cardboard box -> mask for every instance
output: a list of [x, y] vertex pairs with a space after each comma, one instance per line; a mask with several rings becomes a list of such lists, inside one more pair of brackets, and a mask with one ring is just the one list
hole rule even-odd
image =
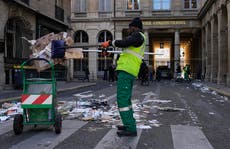
[[67, 49], [65, 53], [65, 58], [68, 59], [79, 59], [83, 58], [82, 48], [69, 48], [71, 49]]

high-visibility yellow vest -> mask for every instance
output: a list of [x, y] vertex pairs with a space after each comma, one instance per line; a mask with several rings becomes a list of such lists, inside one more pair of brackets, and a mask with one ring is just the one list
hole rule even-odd
[[119, 59], [117, 63], [117, 67], [116, 70], [121, 70], [133, 75], [133, 76], [137, 77], [138, 73], [139, 73], [140, 65], [141, 65], [144, 54], [145, 49], [146, 45], [146, 38], [144, 34], [140, 32], [141, 35], [143, 36], [144, 40], [143, 44], [139, 47], [137, 47], [131, 46], [123, 50], [123, 51], [120, 55]]

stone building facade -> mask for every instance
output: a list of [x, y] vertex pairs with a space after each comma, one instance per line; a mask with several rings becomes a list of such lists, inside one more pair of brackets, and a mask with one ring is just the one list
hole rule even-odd
[[20, 65], [24, 60], [28, 59], [31, 52], [29, 48], [29, 44], [24, 40], [20, 37], [25, 37], [30, 40], [32, 39], [36, 39], [48, 33], [53, 32], [58, 33], [56, 32], [67, 31], [70, 27], [70, 18], [71, 0], [41, 0], [43, 1], [35, 0], [0, 0], [0, 15], [1, 13], [0, 22], [0, 75], [1, 73], [0, 82], [0, 89], [12, 86], [15, 82], [15, 71], [14, 66]]
[[[155, 69], [161, 65], [165, 65], [169, 67], [174, 75], [175, 77], [176, 67], [179, 63], [182, 69], [186, 65], [191, 65], [192, 75], [195, 78], [201, 78], [202, 74], [202, 42], [201, 44], [202, 34], [201, 30], [202, 22], [198, 16], [203, 8], [207, 4], [206, 0], [125, 0], [90, 0], [86, 1], [78, 0], [73, 0], [72, 3], [71, 24], [73, 31], [73, 36], [77, 45], [84, 45], [89, 49], [97, 49], [97, 47], [93, 47], [92, 45], [97, 45], [107, 40], [120, 39], [126, 36], [127, 34], [128, 25], [134, 17], [140, 17], [143, 21], [143, 30], [147, 38], [147, 44], [146, 51], [153, 52], [161, 52], [166, 53], [167, 57], [160, 57], [149, 55], [145, 55], [145, 61]], [[85, 59], [75, 62], [74, 70], [74, 74], [80, 74], [84, 67], [88, 65], [91, 73], [90, 74], [91, 79], [95, 79], [102, 76], [103, 72], [109, 64], [113, 62], [117, 55], [113, 55], [109, 57], [101, 57], [100, 54], [93, 52], [85, 53]], [[91, 46], [87, 47], [87, 45], [91, 45]]]
[[[143, 0], [74, 0], [70, 1], [56, 0], [46, 0], [42, 1], [34, 0], [0, 0], [0, 11], [1, 15], [0, 28], [0, 89], [4, 88], [7, 84], [14, 84], [14, 74], [13, 66], [20, 64], [23, 60], [28, 58], [30, 53], [28, 46], [23, 40], [16, 40], [20, 36], [24, 36], [30, 39], [35, 39], [47, 33], [65, 31], [71, 26], [71, 31], [76, 45], [85, 47], [85, 49], [92, 50], [98, 49], [98, 45], [107, 40], [121, 39], [127, 35], [128, 24], [135, 17], [140, 17], [143, 21], [143, 30], [147, 38], [146, 52], [157, 52], [164, 53], [165, 57], [150, 55], [145, 55], [144, 59], [148, 65], [155, 69], [159, 66], [164, 65], [168, 66], [175, 77], [176, 73], [176, 68], [178, 64], [182, 67], [189, 64], [191, 68], [191, 77], [199, 79], [203, 78], [208, 81], [230, 86], [230, 31], [229, 27], [230, 21], [230, 7], [229, 0]], [[84, 76], [84, 69], [89, 66], [90, 75], [90, 79], [95, 80], [102, 76], [111, 64], [116, 64], [117, 55], [113, 54], [105, 56], [95, 52], [84, 52], [84, 58], [79, 60], [74, 60], [74, 66], [70, 60], [67, 75], [70, 78]]]
[[210, 0], [206, 2], [204, 6], [201, 10], [198, 15], [198, 17], [201, 21], [202, 39], [202, 69], [204, 73], [207, 73], [205, 77], [207, 81], [209, 81], [221, 84], [230, 85], [230, 29], [230, 1], [228, 0], [220, 0], [216, 1], [214, 0]]

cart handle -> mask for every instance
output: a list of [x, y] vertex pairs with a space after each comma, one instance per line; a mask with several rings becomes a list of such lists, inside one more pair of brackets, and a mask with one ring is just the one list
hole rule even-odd
[[41, 58], [32, 58], [27, 60], [21, 64], [21, 70], [23, 78], [23, 82], [25, 79], [24, 74], [25, 76], [24, 71], [23, 67], [26, 66], [24, 65], [32, 61], [41, 61], [39, 60], [46, 61], [51, 67], [52, 72], [51, 70], [51, 76], [52, 80], [55, 80], [54, 66], [53, 62], [48, 61], [47, 59]]
[[32, 61], [41, 60], [46, 61], [51, 67], [51, 71], [52, 69], [51, 74], [51, 78], [53, 83], [52, 84], [53, 92], [54, 94], [54, 90], [57, 90], [53, 88], [55, 88], [55, 83], [54, 82], [56, 81], [55, 78], [54, 66], [53, 62], [48, 61], [47, 59], [41, 58], [31, 58], [33, 59], [29, 59], [22, 63], [21, 66], [21, 70], [23, 78], [23, 91], [25, 88], [25, 81], [26, 81], [24, 69], [23, 68], [25, 65], [26, 64]]
[[23, 69], [24, 65], [32, 61], [37, 60], [43, 60], [50, 64], [52, 68], [54, 66], [52, 62], [48, 61], [47, 59], [41, 58], [31, 58], [33, 59], [29, 59], [22, 63], [21, 65], [21, 69]]

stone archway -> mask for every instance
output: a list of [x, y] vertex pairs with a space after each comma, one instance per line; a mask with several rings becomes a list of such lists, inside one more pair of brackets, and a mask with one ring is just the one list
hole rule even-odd
[[22, 38], [22, 37], [26, 37], [28, 39], [32, 39], [33, 37], [33, 33], [31, 29], [31, 24], [22, 17], [16, 16], [17, 17], [12, 17], [8, 19], [5, 25], [4, 35], [5, 43], [5, 52], [4, 50], [5, 61], [4, 65], [5, 65], [5, 84], [14, 84], [15, 82], [14, 71], [13, 66], [16, 65], [20, 65], [23, 60], [29, 58], [29, 55], [32, 53], [29, 47], [30, 45], [27, 41]]

